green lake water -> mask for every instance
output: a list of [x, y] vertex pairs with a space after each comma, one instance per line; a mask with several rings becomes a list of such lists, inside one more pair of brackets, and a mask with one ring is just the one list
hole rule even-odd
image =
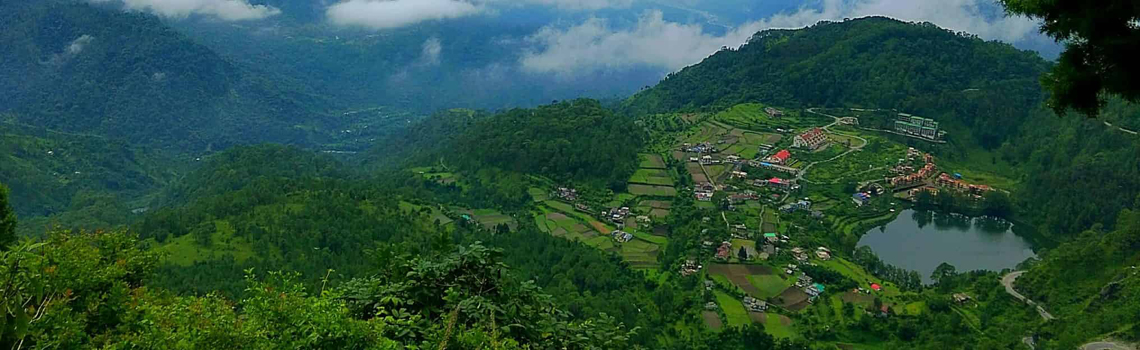
[[1014, 233], [1013, 223], [1001, 219], [984, 217], [973, 218], [961, 215], [915, 210], [905, 210], [893, 221], [885, 225], [871, 229], [860, 239], [858, 246], [870, 246], [884, 263], [919, 272], [925, 283], [931, 283], [930, 276], [939, 264], [946, 262], [956, 267], [957, 271], [988, 270], [996, 271], [1013, 267], [1036, 254], [1030, 241]]

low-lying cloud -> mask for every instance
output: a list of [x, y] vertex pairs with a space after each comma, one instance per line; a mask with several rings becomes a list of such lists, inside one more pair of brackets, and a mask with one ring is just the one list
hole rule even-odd
[[541, 49], [525, 52], [520, 60], [523, 68], [532, 72], [569, 74], [576, 71], [621, 68], [636, 66], [652, 66], [670, 69], [676, 69], [697, 62], [726, 45], [736, 46], [745, 41], [754, 32], [749, 28], [742, 27], [719, 36], [706, 33], [699, 24], [683, 24], [665, 21], [660, 11], [650, 11], [640, 17], [636, 25], [629, 29], [617, 30], [611, 28], [605, 19], [592, 18], [579, 25], [564, 29], [546, 27], [527, 39]]
[[346, 0], [329, 7], [326, 12], [327, 17], [335, 24], [350, 26], [357, 26], [375, 29], [383, 29], [400, 27], [426, 21], [464, 17], [482, 12], [483, 8], [470, 2], [458, 0]]
[[51, 65], [61, 65], [66, 63], [80, 54], [95, 40], [95, 37], [87, 34], [83, 34], [62, 48], [61, 52], [53, 55], [44, 63]]
[[420, 65], [431, 66], [439, 65], [442, 51], [442, 44], [439, 38], [433, 37], [428, 39], [423, 43], [421, 51]]
[[1027, 18], [1003, 16], [999, 5], [992, 0], [824, 0], [818, 7], [806, 7], [740, 25], [722, 34], [707, 33], [701, 25], [665, 21], [659, 11], [651, 11], [641, 16], [635, 26], [619, 29], [611, 28], [605, 19], [592, 18], [568, 28], [548, 26], [527, 38], [533, 46], [523, 53], [520, 62], [524, 70], [539, 73], [575, 74], [600, 70], [639, 67], [656, 67], [666, 71], [674, 71], [702, 60], [723, 47], [739, 47], [758, 31], [776, 28], [785, 29], [806, 27], [825, 20], [839, 21], [843, 19], [879, 15], [907, 21], [930, 22], [951, 30], [973, 33], [984, 39], [1014, 42], [1045, 40], [1037, 30], [1039, 23]]
[[126, 9], [147, 12], [170, 18], [183, 18], [193, 15], [211, 16], [226, 21], [237, 21], [262, 19], [280, 14], [280, 10], [274, 7], [265, 5], [254, 5], [245, 0], [89, 0], [102, 3], [109, 2], [121, 2]]

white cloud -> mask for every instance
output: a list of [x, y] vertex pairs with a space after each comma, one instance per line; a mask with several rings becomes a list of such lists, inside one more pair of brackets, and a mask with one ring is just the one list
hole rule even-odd
[[626, 30], [612, 30], [604, 19], [592, 18], [579, 25], [564, 29], [547, 26], [528, 38], [531, 42], [538, 45], [540, 49], [526, 52], [521, 59], [522, 68], [532, 72], [559, 73], [568, 74], [575, 71], [640, 66], [651, 66], [669, 69], [676, 69], [699, 61], [724, 46], [736, 46], [745, 41], [753, 32], [750, 28], [742, 27], [720, 36], [705, 33], [702, 27], [696, 24], [682, 24], [664, 21], [661, 11], [650, 11], [643, 15], [635, 26]]
[[81, 53], [95, 40], [95, 37], [87, 34], [83, 34], [62, 48], [61, 52], [53, 55], [44, 63], [51, 65], [61, 65], [67, 62]]
[[594, 10], [610, 8], [627, 8], [631, 6], [635, 0], [481, 0], [487, 3], [495, 3], [507, 5], [537, 5], [553, 7], [565, 10]]
[[433, 37], [428, 39], [423, 43], [420, 61], [420, 65], [438, 65], [440, 62], [440, 58], [442, 50], [442, 45], [440, 39]]
[[76, 55], [82, 52], [85, 47], [92, 42], [95, 38], [92, 36], [85, 34], [74, 40], [65, 48], [66, 54], [72, 55]]
[[1038, 22], [1023, 16], [1003, 16], [1000, 5], [994, 0], [824, 0], [820, 8], [803, 8], [791, 14], [780, 14], [758, 22], [771, 28], [795, 28], [810, 25], [823, 20], [836, 20], [877, 15], [917, 22], [930, 22], [947, 29], [972, 33], [986, 39], [1013, 42], [1039, 39]]
[[519, 61], [524, 69], [531, 72], [570, 74], [574, 72], [646, 66], [672, 71], [698, 62], [725, 46], [736, 47], [746, 42], [757, 31], [775, 28], [801, 28], [826, 20], [838, 21], [843, 19], [879, 15], [908, 21], [929, 22], [951, 30], [973, 33], [983, 38], [1010, 42], [1045, 40], [1037, 31], [1039, 23], [1024, 17], [1003, 17], [994, 0], [824, 0], [818, 7], [804, 7], [792, 12], [779, 14], [743, 24], [718, 35], [707, 33], [699, 24], [687, 24], [665, 21], [659, 11], [646, 12], [631, 28], [612, 29], [605, 20], [594, 18], [568, 28], [545, 27], [528, 38], [534, 46], [525, 52]]
[[326, 14], [329, 19], [336, 24], [352, 26], [360, 26], [375, 29], [383, 29], [400, 27], [425, 21], [464, 17], [482, 12], [482, 8], [470, 2], [458, 0], [346, 0], [328, 7]]
[[281, 14], [280, 10], [271, 6], [251, 4], [245, 0], [90, 0], [94, 2], [102, 2], [121, 1], [127, 9], [148, 12], [165, 17], [178, 18], [183, 18], [193, 15], [202, 15], [211, 16], [228, 21], [236, 21], [261, 19]]

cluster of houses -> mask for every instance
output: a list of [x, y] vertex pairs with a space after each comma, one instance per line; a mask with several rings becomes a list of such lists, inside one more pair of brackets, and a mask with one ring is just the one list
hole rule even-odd
[[630, 241], [633, 239], [633, 235], [627, 232], [620, 230], [616, 230], [611, 233], [611, 237], [618, 243], [625, 243]]
[[784, 205], [779, 208], [782, 212], [791, 213], [800, 210], [810, 210], [812, 205], [811, 201], [805, 198], [805, 199]]
[[681, 265], [680, 272], [682, 276], [688, 276], [694, 274], [700, 270], [703, 266], [699, 264], [693, 259], [688, 259]]
[[718, 189], [716, 185], [706, 182], [697, 185], [694, 189], [694, 195], [696, 200], [701, 201], [711, 201], [713, 196]]
[[562, 187], [558, 187], [552, 194], [553, 197], [569, 202], [575, 202], [578, 198], [578, 193], [576, 189], [572, 188]]
[[703, 142], [695, 145], [688, 143], [684, 143], [681, 150], [685, 152], [696, 153], [715, 153], [719, 150], [709, 142]]
[[746, 296], [741, 300], [746, 309], [751, 312], [762, 312], [767, 310], [768, 306], [765, 301], [748, 296]]
[[818, 149], [827, 143], [829, 140], [826, 134], [822, 129], [817, 127], [809, 130], [808, 131], [798, 135], [793, 138], [793, 147], [814, 150]]
[[[809, 253], [807, 249], [800, 247], [795, 247], [791, 249], [791, 251], [794, 259], [799, 262], [804, 263], [808, 262], [809, 258]], [[814, 253], [816, 257], [821, 260], [829, 260], [832, 258], [830, 249], [821, 246], [816, 249]]]
[[949, 174], [943, 173], [937, 178], [937, 184], [944, 187], [964, 192], [972, 195], [979, 196], [994, 189], [990, 187], [991, 186], [970, 184], [956, 178], [952, 177]]
[[624, 226], [625, 219], [630, 213], [630, 207], [621, 207], [619, 208], [612, 208], [607, 212], [603, 214], [613, 222], [619, 224], [619, 226]]
[[921, 168], [915, 172], [894, 177], [889, 179], [889, 185], [896, 187], [903, 187], [921, 183], [931, 176], [933, 176], [938, 170], [936, 165], [932, 162], [928, 162]]
[[807, 255], [807, 250], [801, 247], [794, 247], [791, 251], [794, 259], [799, 262], [807, 262], [809, 258], [808, 253]]

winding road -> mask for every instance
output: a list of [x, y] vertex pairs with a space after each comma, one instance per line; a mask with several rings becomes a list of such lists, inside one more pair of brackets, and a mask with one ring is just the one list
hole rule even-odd
[[1136, 131], [1131, 130], [1121, 127], [1117, 127], [1107, 121], [1104, 121], [1103, 124], [1109, 127], [1114, 127], [1116, 128], [1120, 131], [1129, 134], [1133, 135], [1137, 135], [1140, 134]]
[[1055, 319], [1056, 318], [1046, 311], [1043, 306], [1039, 305], [1035, 302], [1016, 291], [1014, 287], [1014, 281], [1027, 271], [1014, 271], [1002, 277], [1001, 283], [1005, 288], [1006, 292], [1015, 298], [1027, 304], [1035, 307], [1040, 315], [1047, 321]]

